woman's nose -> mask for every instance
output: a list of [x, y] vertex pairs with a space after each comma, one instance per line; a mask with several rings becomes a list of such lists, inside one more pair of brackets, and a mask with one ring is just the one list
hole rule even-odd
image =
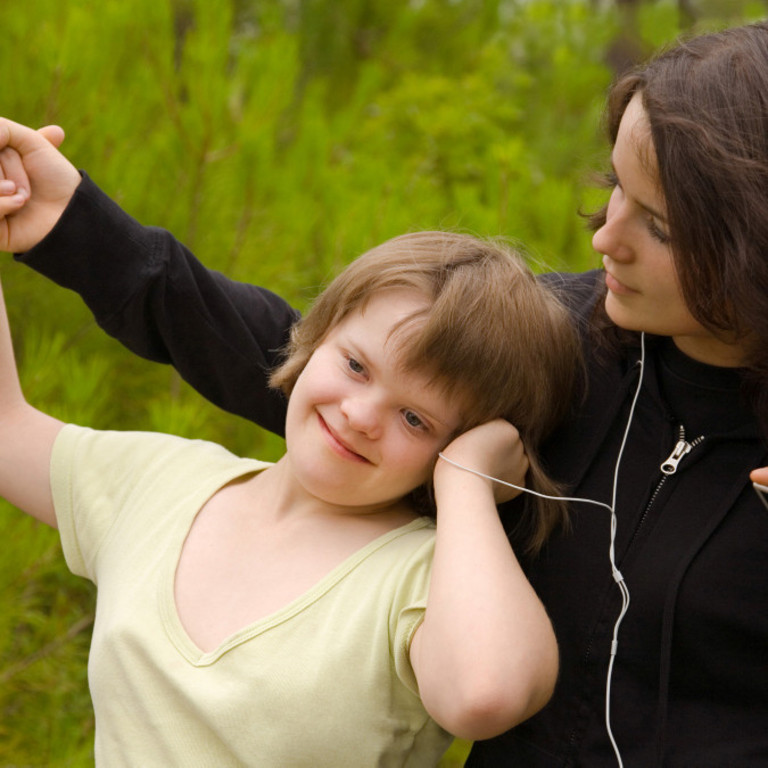
[[592, 239], [592, 247], [598, 253], [607, 255], [615, 261], [626, 261], [632, 258], [633, 252], [632, 234], [629, 230], [629, 224], [624, 207], [621, 202], [613, 194], [606, 212], [606, 219], [602, 226], [594, 232]]

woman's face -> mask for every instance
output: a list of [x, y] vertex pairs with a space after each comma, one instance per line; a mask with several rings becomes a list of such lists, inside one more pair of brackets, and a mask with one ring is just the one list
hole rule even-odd
[[657, 182], [656, 161], [648, 120], [639, 94], [634, 94], [623, 115], [612, 154], [612, 160], [616, 181], [608, 204], [605, 224], [594, 233], [592, 244], [595, 250], [603, 255], [607, 291], [605, 306], [608, 317], [622, 328], [672, 337], [679, 349], [694, 359], [715, 365], [732, 366], [741, 364], [743, 351], [740, 347], [714, 335], [692, 316], [684, 301], [671, 252], [665, 202]]

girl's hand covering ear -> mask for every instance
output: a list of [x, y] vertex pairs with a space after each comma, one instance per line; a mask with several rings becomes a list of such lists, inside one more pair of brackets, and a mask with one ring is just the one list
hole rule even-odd
[[[456, 438], [441, 452], [447, 459], [469, 469], [520, 487], [524, 487], [529, 464], [522, 441], [516, 428], [506, 420], [496, 419], [471, 429]], [[435, 494], [439, 492], [440, 483], [445, 481], [448, 473], [465, 472], [469, 478], [470, 474], [448, 462], [438, 459], [434, 472]], [[521, 491], [487, 480], [497, 504], [507, 501], [518, 495]]]

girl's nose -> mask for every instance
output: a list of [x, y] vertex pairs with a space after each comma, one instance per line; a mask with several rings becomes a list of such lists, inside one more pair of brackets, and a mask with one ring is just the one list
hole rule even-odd
[[369, 394], [345, 398], [341, 404], [341, 411], [347, 420], [350, 428], [365, 435], [371, 439], [376, 439], [381, 435], [382, 425], [381, 409], [374, 396]]

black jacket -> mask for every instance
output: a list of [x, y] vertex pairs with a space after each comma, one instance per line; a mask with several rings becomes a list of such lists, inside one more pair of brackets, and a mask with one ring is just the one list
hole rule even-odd
[[[643, 383], [618, 474], [616, 560], [630, 592], [631, 605], [620, 629], [612, 679], [611, 726], [626, 766], [735, 767], [768, 765], [768, 516], [748, 482], [748, 470], [768, 462], [752, 411], [739, 398], [739, 371], [711, 368], [683, 357], [666, 338], [648, 338]], [[18, 259], [83, 296], [102, 327], [142, 357], [174, 365], [188, 382], [219, 406], [282, 434], [285, 403], [281, 395], [266, 391], [266, 375], [298, 314], [272, 293], [208, 271], [164, 230], [142, 227], [111, 202], [85, 177], [63, 218], [43, 243]], [[620, 609], [620, 594], [608, 564], [610, 513], [602, 507], [573, 503], [570, 529], [556, 534], [537, 558], [523, 560], [529, 577], [548, 610], [560, 642], [561, 672], [555, 695], [542, 712], [509, 733], [473, 746], [469, 766], [616, 766], [605, 723], [606, 680], [613, 627]], [[639, 344], [595, 345], [587, 323], [600, 294], [600, 273], [546, 277], [559, 286], [581, 330], [587, 357], [588, 395], [544, 448], [544, 461], [554, 476], [567, 484], [572, 495], [610, 502], [617, 458], [639, 374]], [[660, 467], [678, 441], [681, 423], [694, 447], [663, 482]], [[501, 512], [510, 523], [515, 515], [514, 503]]]

